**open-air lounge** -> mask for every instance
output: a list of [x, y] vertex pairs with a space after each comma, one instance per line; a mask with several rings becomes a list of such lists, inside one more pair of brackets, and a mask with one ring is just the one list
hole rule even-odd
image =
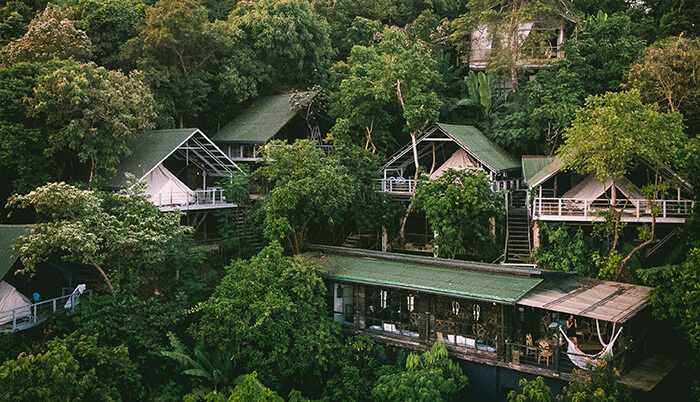
[[368, 334], [385, 343], [416, 350], [426, 350], [434, 342], [443, 342], [454, 357], [467, 361], [554, 378], [570, 379], [574, 368], [585, 369], [605, 358], [612, 358], [617, 366], [628, 372], [648, 356], [646, 350], [648, 287], [579, 277], [571, 274], [542, 271], [529, 266], [488, 264], [321, 246], [314, 246], [305, 256], [322, 265], [325, 270], [324, 278], [329, 288], [328, 303], [333, 309], [332, 316], [349, 331]]

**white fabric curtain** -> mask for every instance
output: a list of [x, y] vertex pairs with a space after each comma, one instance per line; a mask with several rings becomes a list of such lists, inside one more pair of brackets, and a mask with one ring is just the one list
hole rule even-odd
[[193, 191], [189, 188], [173, 174], [161, 165], [158, 165], [145, 179], [148, 185], [145, 191], [146, 195], [150, 196], [151, 201], [157, 204], [163, 205], [178, 204], [178, 205], [190, 203], [193, 197], [190, 193]]
[[464, 150], [460, 148], [446, 161], [437, 169], [429, 176], [431, 180], [435, 179], [441, 175], [443, 171], [449, 168], [460, 170], [467, 168], [471, 168], [475, 169], [477, 167], [468, 155]]

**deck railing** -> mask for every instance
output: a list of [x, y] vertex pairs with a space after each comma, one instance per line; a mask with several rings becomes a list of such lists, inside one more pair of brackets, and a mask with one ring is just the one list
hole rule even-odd
[[[533, 206], [533, 218], [543, 220], [580, 221], [593, 221], [601, 219], [600, 213], [610, 208], [612, 201], [602, 200], [592, 200], [573, 198], [535, 198]], [[692, 212], [694, 204], [693, 200], [658, 200], [654, 202], [658, 210], [657, 221], [680, 222], [684, 221]], [[622, 221], [652, 221], [652, 205], [646, 199], [630, 199], [628, 200], [617, 200], [613, 206], [621, 213]]]
[[[576, 360], [582, 357], [593, 365], [596, 365], [598, 361], [603, 359], [575, 353], [569, 353], [567, 350], [567, 342], [564, 340], [561, 346], [552, 346], [548, 348], [542, 348], [536, 344], [531, 346], [514, 343], [507, 343], [506, 361], [515, 364], [529, 366], [541, 369], [551, 370], [557, 374], [561, 374], [570, 375], [574, 369], [582, 369], [573, 363], [572, 358]], [[622, 363], [624, 351], [620, 351], [614, 354], [613, 363], [618, 369], [622, 369]]]
[[409, 195], [414, 194], [416, 185], [415, 179], [408, 179], [401, 177], [389, 177], [385, 179], [383, 178], [375, 180], [375, 190], [381, 192], [385, 192], [395, 194]]
[[204, 190], [199, 190], [183, 192], [176, 192], [160, 193], [151, 196], [151, 200], [156, 206], [161, 207], [175, 208], [183, 210], [187, 210], [193, 206], [199, 207], [206, 206], [215, 206], [227, 203], [224, 193], [224, 189], [220, 188], [212, 188]]
[[[4, 324], [0, 325], [0, 332], [10, 332], [35, 326], [48, 316], [48, 314], [53, 312], [67, 310], [74, 312], [75, 308], [79, 301], [81, 294], [77, 292], [71, 294], [35, 303], [28, 306], [24, 306], [0, 312], [0, 322], [8, 321]], [[92, 294], [92, 290], [87, 290], [82, 293], [91, 298]]]

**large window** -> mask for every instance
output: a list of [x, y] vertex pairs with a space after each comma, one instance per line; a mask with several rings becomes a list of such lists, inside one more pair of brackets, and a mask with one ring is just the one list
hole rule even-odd
[[499, 308], [491, 303], [478, 302], [470, 300], [444, 297], [435, 297], [434, 309], [435, 323], [432, 333], [434, 340], [463, 347], [468, 347], [488, 352], [495, 352], [500, 326], [498, 318]]
[[365, 316], [368, 328], [372, 330], [399, 335], [414, 337], [418, 337], [419, 331], [419, 314], [416, 310], [416, 306], [419, 301], [419, 295], [406, 290], [400, 290], [376, 287], [372, 286], [365, 286]]

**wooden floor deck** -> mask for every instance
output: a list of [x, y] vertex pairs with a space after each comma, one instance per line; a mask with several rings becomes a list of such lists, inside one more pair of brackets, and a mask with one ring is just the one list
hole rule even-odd
[[651, 391], [654, 387], [662, 381], [664, 377], [670, 373], [677, 365], [678, 361], [669, 357], [655, 354], [650, 356], [622, 376], [620, 383], [628, 386], [631, 388], [647, 392]]

